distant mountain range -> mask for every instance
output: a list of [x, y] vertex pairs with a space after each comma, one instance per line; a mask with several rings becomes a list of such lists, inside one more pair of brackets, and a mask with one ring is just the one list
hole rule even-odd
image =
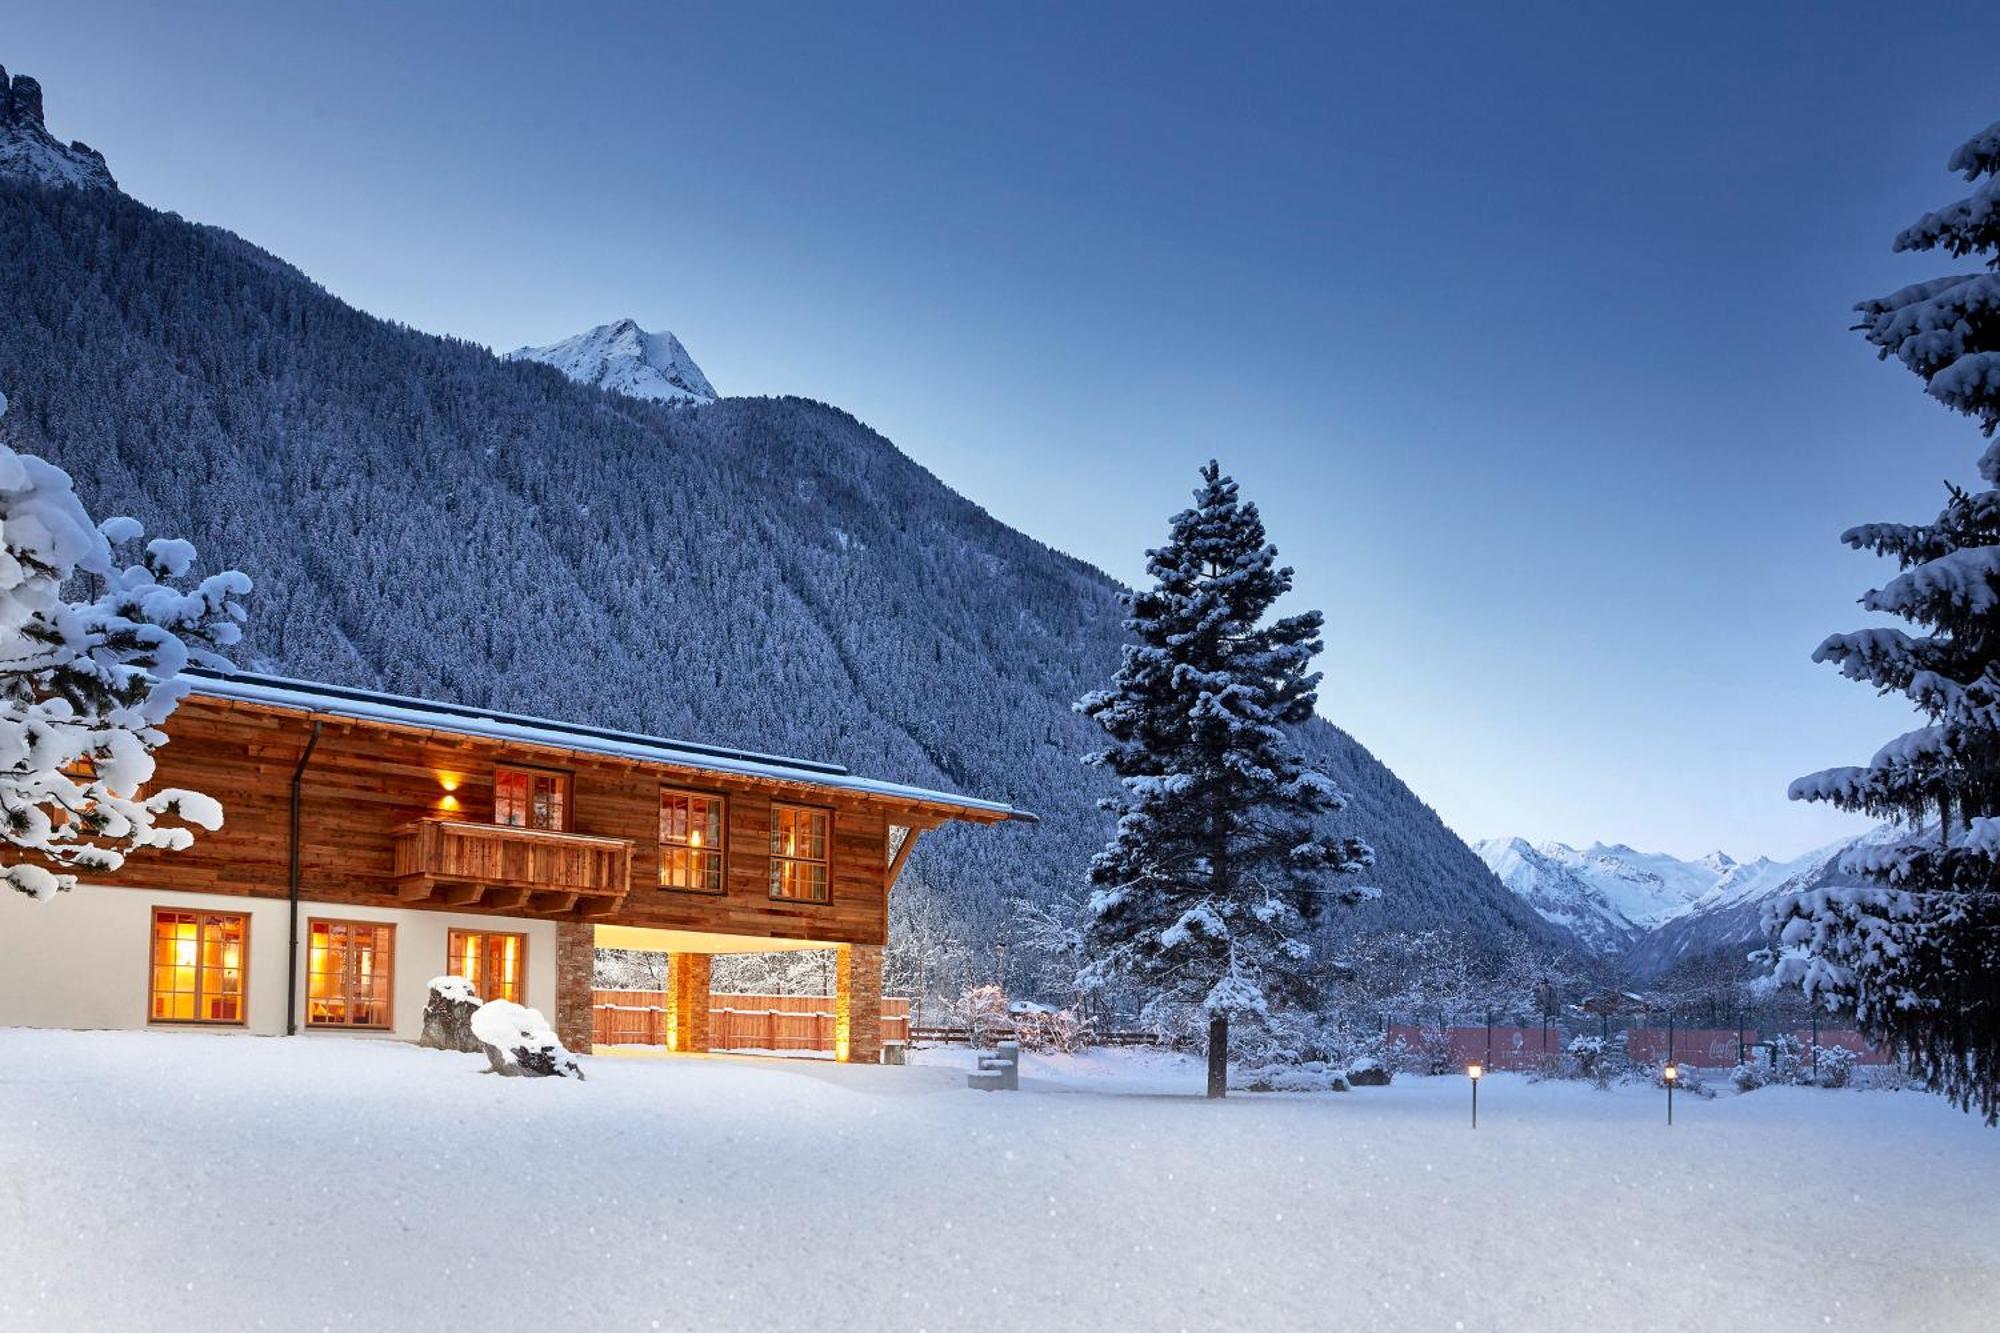
[[1595, 843], [1580, 849], [1558, 842], [1531, 844], [1520, 838], [1488, 839], [1474, 849], [1500, 881], [1551, 924], [1562, 928], [1592, 953], [1616, 961], [1639, 977], [1657, 976], [1681, 961], [1741, 947], [1745, 952], [1763, 942], [1760, 923], [1763, 905], [1780, 894], [1857, 881], [1839, 867], [1848, 849], [1889, 836], [1892, 828], [1884, 826], [1781, 863], [1764, 857], [1742, 863], [1719, 851], [1691, 860], [1638, 851], [1625, 845]]
[[[98, 157], [74, 146], [51, 159], [37, 88], [12, 80], [0, 181], [0, 384], [14, 401], [3, 427], [11, 444], [64, 466], [94, 514], [129, 514], [257, 580], [242, 662], [296, 676], [838, 761], [876, 776], [1002, 798], [1044, 816], [1036, 829], [942, 830], [920, 843], [897, 895], [898, 912], [929, 901], [970, 956], [990, 960], [1016, 899], [1045, 901], [1083, 889], [1087, 861], [1108, 835], [1106, 777], [1078, 762], [1101, 738], [1070, 704], [1113, 674], [1123, 641], [1121, 587], [1103, 573], [1000, 523], [845, 411], [800, 398], [720, 398], [678, 341], [623, 320], [508, 361], [464, 340], [424, 334], [347, 306], [290, 265], [228, 232], [155, 211], [119, 193]], [[1380, 900], [1344, 918], [1361, 926], [1454, 927], [1497, 953], [1524, 939], [1559, 946], [1564, 937], [1506, 889], [1416, 795], [1346, 732], [1315, 719], [1298, 740], [1353, 797], [1341, 824], [1374, 846]]]
[[719, 396], [677, 337], [669, 331], [646, 332], [629, 318], [597, 327], [544, 347], [523, 347], [505, 355], [509, 361], [531, 361], [553, 366], [574, 381], [630, 397], [654, 401], [708, 403]]

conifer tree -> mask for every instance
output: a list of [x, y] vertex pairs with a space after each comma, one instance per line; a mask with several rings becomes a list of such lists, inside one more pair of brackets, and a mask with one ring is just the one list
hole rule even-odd
[[1307, 999], [1308, 925], [1324, 903], [1372, 897], [1373, 891], [1338, 879], [1373, 863], [1366, 844], [1323, 831], [1323, 818], [1342, 808], [1345, 798], [1328, 777], [1304, 763], [1287, 729], [1311, 717], [1320, 677], [1309, 665], [1322, 646], [1316, 610], [1264, 622], [1273, 605], [1291, 586], [1293, 571], [1278, 564], [1255, 505], [1239, 501], [1237, 485], [1212, 462], [1203, 468], [1193, 507], [1173, 517], [1168, 542], [1148, 554], [1153, 587], [1128, 596], [1130, 642], [1112, 687], [1086, 695], [1076, 707], [1104, 727], [1111, 743], [1085, 761], [1115, 772], [1124, 793], [1104, 804], [1119, 817], [1115, 835], [1091, 864], [1085, 935], [1091, 958], [1078, 977], [1087, 990], [1121, 980], [1138, 986], [1151, 1016], [1197, 1008], [1208, 1020], [1208, 1094], [1225, 1096], [1229, 1021]]
[[[234, 570], [189, 580], [195, 548], [174, 538], [148, 541], [130, 564], [119, 564], [118, 552], [144, 538], [139, 523], [127, 517], [93, 525], [67, 474], [45, 461], [0, 443], [0, 846], [28, 851], [36, 860], [0, 864], [0, 883], [40, 900], [73, 886], [77, 875], [49, 870], [42, 862], [103, 874], [118, 869], [130, 849], [185, 849], [194, 835], [184, 824], [220, 828], [222, 808], [209, 796], [177, 788], [139, 795], [154, 773], [153, 752], [167, 740], [160, 727], [188, 690], [178, 672], [188, 664], [228, 667], [222, 651], [238, 641], [250, 579]], [[89, 585], [83, 600], [69, 601], [64, 586], [73, 580]]]
[[[1983, 490], [1950, 486], [1943, 510], [1931, 524], [1868, 524], [1844, 533], [1845, 544], [1894, 559], [1902, 573], [1860, 600], [1865, 609], [1900, 617], [1918, 629], [1871, 628], [1827, 638], [1814, 655], [1848, 677], [1909, 698], [1926, 723], [1884, 745], [1867, 765], [1828, 770], [1793, 782], [1790, 796], [1900, 821], [1902, 837], [1851, 853], [1845, 865], [1865, 878], [1865, 887], [1795, 894], [1775, 904], [1765, 924], [1779, 935], [1778, 976], [1830, 1008], [1851, 1013], [1865, 1032], [1895, 1044], [1912, 1070], [1967, 1111], [1976, 1106], [1991, 1125], [2000, 1119], [2000, 488], [2000, 442], [1979, 461]], [[1895, 250], [1987, 256], [1984, 269], [1924, 282], [1858, 305], [1862, 336], [1922, 378], [1937, 401], [1978, 421], [1988, 438], [2000, 423], [2000, 126], [1996, 123], [1955, 151], [1948, 168], [1976, 185], [1971, 195], [1923, 218], [1895, 238]]]

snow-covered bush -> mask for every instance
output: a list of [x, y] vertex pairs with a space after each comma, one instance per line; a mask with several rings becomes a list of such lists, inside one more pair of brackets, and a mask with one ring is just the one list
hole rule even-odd
[[1350, 1084], [1345, 1072], [1323, 1061], [1315, 1060], [1296, 1064], [1276, 1064], [1232, 1069], [1230, 1087], [1253, 1092], [1284, 1092], [1349, 1091]]
[[1578, 1036], [1572, 1038], [1565, 1049], [1567, 1061], [1566, 1071], [1574, 1077], [1590, 1080], [1600, 1088], [1609, 1087], [1611, 1064], [1605, 1039], [1595, 1036]]
[[1345, 1072], [1347, 1084], [1354, 1087], [1371, 1086], [1387, 1086], [1391, 1082], [1392, 1074], [1390, 1067], [1381, 1059], [1373, 1057], [1363, 1057], [1349, 1062]]
[[1449, 1028], [1441, 1026], [1427, 1026], [1420, 1029], [1418, 1046], [1414, 1055], [1420, 1072], [1433, 1077], [1457, 1072]]
[[1090, 1043], [1091, 1025], [1070, 1009], [1056, 1009], [1030, 1001], [1015, 1001], [1009, 1007], [1009, 1015], [1017, 1038], [1024, 1049], [1039, 1053], [1055, 1052], [1070, 1053], [1081, 1049]]
[[970, 1044], [977, 1049], [991, 1045], [995, 1031], [1007, 1025], [1008, 1007], [1003, 991], [996, 985], [983, 985], [966, 988], [951, 1005], [951, 1015], [955, 1022], [968, 1030]]
[[[120, 549], [138, 546], [144, 531], [134, 519], [119, 517], [93, 526], [66, 472], [0, 442], [0, 813], [0, 840], [58, 866], [101, 874], [116, 871], [133, 849], [183, 850], [194, 841], [188, 824], [213, 831], [223, 823], [221, 805], [199, 792], [168, 788], [138, 797], [155, 772], [153, 753], [168, 740], [161, 727], [188, 691], [178, 673], [189, 664], [228, 667], [222, 650], [238, 642], [250, 580], [235, 570], [188, 582], [196, 551], [185, 540], [155, 539], [121, 561]], [[72, 886], [78, 877], [36, 864], [0, 865], [0, 883], [41, 900]], [[78, 575], [90, 575], [93, 596], [73, 603], [64, 597], [63, 586]]]
[[1823, 1046], [1818, 1048], [1816, 1064], [1809, 1064], [1808, 1068], [1814, 1070], [1813, 1080], [1818, 1086], [1830, 1088], [1848, 1087], [1852, 1081], [1858, 1058], [1854, 1052], [1844, 1047], [1836, 1046]]
[[1810, 1062], [1805, 1043], [1785, 1034], [1773, 1036], [1766, 1044], [1769, 1060], [1767, 1083], [1793, 1085], [1810, 1081]]
[[583, 1070], [574, 1056], [565, 1049], [540, 1011], [505, 1000], [489, 1000], [472, 1014], [469, 1026], [488, 1056], [493, 1072], [511, 1076], [584, 1078]]
[[[1676, 1065], [1677, 1074], [1674, 1087], [1681, 1093], [1710, 1099], [1715, 1096], [1713, 1089], [1709, 1088], [1701, 1072], [1697, 1067], [1683, 1063]], [[1650, 1063], [1644, 1067], [1642, 1076], [1656, 1088], [1664, 1090], [1668, 1081], [1665, 1076], [1666, 1062], [1660, 1061]]]
[[1764, 1086], [1766, 1082], [1766, 1075], [1763, 1067], [1753, 1060], [1737, 1064], [1731, 1072], [1731, 1083], [1739, 1093], [1753, 1091]]

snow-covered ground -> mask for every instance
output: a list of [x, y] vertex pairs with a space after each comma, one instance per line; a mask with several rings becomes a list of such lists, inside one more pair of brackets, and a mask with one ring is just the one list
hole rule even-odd
[[1027, 1061], [1020, 1095], [964, 1091], [964, 1052], [926, 1052], [900, 1070], [737, 1057], [589, 1059], [589, 1083], [481, 1075], [482, 1059], [369, 1040], [264, 1039], [189, 1033], [58, 1033], [0, 1029], [0, 1328], [894, 1329], [1247, 1326], [1448, 1329], [1991, 1329], [2000, 1276], [2000, 1135], [1923, 1094], [1773, 1088], [1707, 1101], [1681, 1097], [1671, 1131], [1658, 1093], [1488, 1078], [1472, 1132], [1463, 1079], [1410, 1080], [1349, 1094], [1201, 1097], [1194, 1063], [1143, 1051]]

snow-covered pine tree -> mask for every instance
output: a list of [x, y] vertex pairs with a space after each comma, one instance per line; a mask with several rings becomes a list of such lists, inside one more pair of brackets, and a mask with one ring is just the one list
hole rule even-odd
[[[1903, 573], [1861, 599], [1862, 607], [1902, 618], [1921, 629], [1873, 628], [1827, 638], [1814, 655], [1849, 677], [1907, 697], [1928, 722], [1882, 747], [1867, 765], [1829, 770], [1793, 782], [1789, 795], [1901, 821], [1905, 837], [1850, 853], [1846, 864], [1869, 881], [1862, 889], [1820, 889], [1775, 903], [1765, 922], [1779, 937], [1777, 976], [1830, 1008], [1852, 1012], [1864, 1032], [1893, 1041], [1914, 1071], [1964, 1109], [1979, 1108], [1990, 1125], [2000, 1119], [2000, 488], [2000, 442], [1979, 461], [1984, 490], [1950, 487], [1944, 510], [1929, 524], [1868, 524], [1846, 532], [1845, 543], [1895, 559]], [[1862, 336], [1924, 379], [1929, 393], [1946, 406], [1976, 419], [1991, 438], [2000, 419], [2000, 122], [1956, 150], [1948, 167], [1976, 185], [1970, 196], [1926, 216], [1896, 237], [1895, 248], [1988, 256], [1983, 270], [1927, 281], [1859, 305]]]
[[[100, 873], [116, 870], [131, 849], [187, 847], [194, 836], [183, 824], [162, 823], [169, 816], [213, 831], [223, 819], [219, 804], [201, 793], [173, 788], [138, 797], [154, 770], [153, 752], [167, 740], [160, 727], [187, 692], [178, 674], [188, 663], [228, 667], [222, 650], [238, 641], [248, 577], [231, 570], [182, 587], [196, 554], [185, 540], [154, 539], [135, 562], [120, 566], [115, 550], [144, 537], [137, 521], [116, 517], [94, 527], [64, 471], [0, 442], [0, 840], [55, 865]], [[0, 867], [0, 882], [40, 900], [72, 886], [78, 876], [21, 861]], [[66, 601], [63, 586], [79, 576], [91, 586], [87, 600]]]
[[1237, 485], [1212, 462], [1202, 469], [1194, 506], [1173, 517], [1168, 542], [1148, 554], [1153, 587], [1128, 596], [1130, 634], [1112, 687], [1086, 695], [1076, 707], [1104, 727], [1111, 744], [1086, 760], [1115, 772], [1124, 794], [1104, 804], [1119, 817], [1115, 835], [1092, 862], [1085, 934], [1092, 956], [1079, 975], [1079, 986], [1092, 989], [1119, 978], [1134, 983], [1155, 1015], [1197, 1007], [1209, 1019], [1208, 1094], [1225, 1096], [1229, 1021], [1306, 999], [1307, 925], [1324, 902], [1371, 897], [1374, 891], [1336, 879], [1372, 864], [1372, 851], [1357, 839], [1329, 835], [1320, 824], [1345, 803], [1335, 783], [1303, 761], [1286, 729], [1310, 718], [1320, 677], [1308, 667], [1322, 646], [1318, 611], [1263, 622], [1273, 605], [1292, 585], [1292, 569], [1279, 566], [1255, 505], [1239, 501]]

